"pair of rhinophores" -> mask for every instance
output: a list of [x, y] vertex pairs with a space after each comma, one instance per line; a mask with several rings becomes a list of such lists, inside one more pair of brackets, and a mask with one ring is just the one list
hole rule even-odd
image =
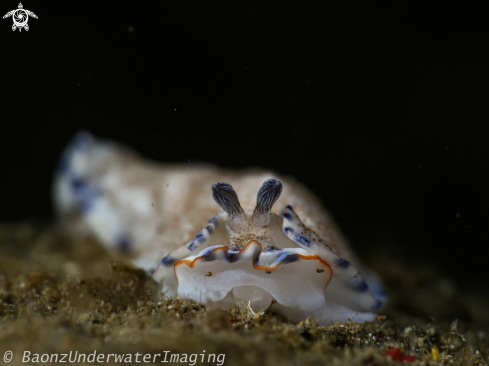
[[[328, 214], [314, 196], [292, 179], [279, 177], [274, 173], [256, 169], [237, 171], [222, 170], [211, 165], [159, 164], [145, 160], [127, 148], [112, 142], [99, 140], [85, 132], [80, 132], [64, 152], [56, 174], [54, 189], [55, 206], [62, 222], [73, 232], [95, 235], [109, 250], [122, 251], [133, 255], [133, 264], [151, 273], [155, 281], [160, 281], [164, 295], [192, 299], [205, 304], [213, 303], [226, 310], [234, 304], [249, 304], [254, 311], [269, 310], [288, 316], [295, 322], [312, 316], [325, 325], [335, 322], [372, 320], [385, 303], [386, 297], [379, 279], [363, 267]], [[283, 207], [279, 212], [272, 209], [277, 207]]]

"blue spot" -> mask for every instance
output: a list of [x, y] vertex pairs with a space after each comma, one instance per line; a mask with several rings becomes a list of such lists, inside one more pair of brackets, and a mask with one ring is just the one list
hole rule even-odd
[[365, 292], [369, 290], [369, 288], [368, 284], [364, 281], [358, 281], [360, 282], [355, 282], [352, 286], [353, 289], [358, 292]]
[[342, 258], [338, 258], [336, 261], [338, 266], [341, 268], [345, 269], [349, 267], [350, 265], [350, 263], [346, 260]]
[[197, 246], [194, 240], [192, 240], [187, 246], [187, 247], [189, 250], [190, 251], [194, 251], [197, 247]]
[[288, 227], [287, 227], [283, 229], [285, 234], [287, 235], [295, 233], [294, 232], [294, 230], [292, 228]]
[[299, 234], [296, 234], [295, 237], [295, 241], [302, 245], [306, 246], [310, 246], [312, 243], [311, 241], [304, 236]]
[[206, 228], [210, 235], [211, 234], [213, 233], [213, 229], [212, 226], [208, 225], [207, 227], [206, 225]]
[[213, 224], [216, 226], [217, 226], [217, 216], [215, 216], [209, 220], [208, 223]]
[[232, 261], [236, 256], [238, 252], [228, 252], [229, 261]]
[[289, 205], [285, 206], [286, 209], [288, 209], [294, 213], [295, 213], [295, 212], [291, 206]]
[[102, 192], [91, 187], [89, 185], [85, 179], [77, 177], [79, 178], [73, 178], [70, 183], [74, 194], [83, 213], [89, 212], [93, 206], [93, 202]]
[[201, 256], [207, 256], [211, 254], [214, 249], [214, 247], [209, 247], [211, 248], [207, 248], [204, 252], [201, 252], [203, 253], [199, 255]]
[[287, 254], [287, 256], [283, 261], [284, 266], [286, 264], [287, 264], [295, 262], [299, 260], [299, 257], [295, 255], [291, 254]]
[[194, 241], [199, 242], [197, 243], [201, 243], [205, 241], [205, 237], [201, 231], [199, 234], [198, 233], [194, 239]]
[[131, 251], [132, 244], [130, 240], [124, 236], [116, 241], [116, 246], [118, 250], [122, 252], [127, 253]]
[[289, 213], [287, 212], [283, 214], [283, 217], [289, 221], [293, 220], [292, 219], [292, 215]]
[[175, 259], [170, 256], [166, 256], [161, 260], [161, 264], [166, 267], [172, 266], [176, 261]]
[[377, 299], [375, 305], [374, 304], [374, 309], [378, 309], [382, 307], [383, 303], [383, 301]]
[[75, 194], [82, 194], [83, 192], [83, 190], [87, 188], [87, 184], [85, 180], [81, 178], [73, 178], [71, 182], [72, 189], [75, 191]]

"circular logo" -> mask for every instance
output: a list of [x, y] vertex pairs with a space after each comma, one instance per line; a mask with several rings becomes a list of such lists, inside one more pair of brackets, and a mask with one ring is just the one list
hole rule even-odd
[[18, 27], [20, 28], [25, 26], [27, 24], [28, 18], [28, 13], [23, 9], [16, 9], [12, 15], [14, 24]]

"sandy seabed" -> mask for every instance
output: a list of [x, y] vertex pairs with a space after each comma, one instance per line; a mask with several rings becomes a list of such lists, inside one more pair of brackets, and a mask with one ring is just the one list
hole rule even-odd
[[375, 322], [360, 324], [353, 322], [320, 327], [313, 319], [306, 319], [298, 324], [274, 313], [254, 314], [245, 308], [234, 307], [226, 312], [206, 307], [194, 301], [162, 296], [158, 285], [142, 271], [131, 267], [126, 258], [111, 256], [94, 240], [70, 238], [49, 224], [27, 223], [0, 224], [0, 365], [10, 360], [10, 365], [35, 363], [58, 364], [64, 358], [64, 363], [89, 364], [100, 362], [105, 364], [138, 363], [197, 365], [379, 365], [406, 363], [429, 365], [487, 365], [489, 358], [489, 296], [476, 290], [458, 288], [453, 282], [431, 267], [408, 268], [406, 264], [378, 254], [368, 263], [385, 279], [391, 300], [388, 306]]

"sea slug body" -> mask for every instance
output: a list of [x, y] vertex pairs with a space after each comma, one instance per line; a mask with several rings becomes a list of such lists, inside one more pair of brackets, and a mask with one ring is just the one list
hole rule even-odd
[[[80, 132], [64, 153], [55, 176], [54, 201], [60, 219], [75, 232], [93, 234], [109, 249], [133, 254], [133, 264], [152, 273], [154, 279], [162, 283], [162, 291], [169, 296], [178, 296], [216, 305], [226, 310], [234, 304], [249, 304], [254, 311], [269, 310], [283, 314], [296, 321], [312, 316], [324, 324], [351, 320], [358, 321], [372, 320], [385, 303], [386, 297], [379, 279], [362, 265], [333, 221], [314, 196], [294, 180], [266, 171], [254, 169], [235, 171], [222, 170], [211, 165], [158, 164], [143, 159], [126, 147], [97, 139], [85, 132]], [[284, 207], [274, 212], [273, 207]]]

